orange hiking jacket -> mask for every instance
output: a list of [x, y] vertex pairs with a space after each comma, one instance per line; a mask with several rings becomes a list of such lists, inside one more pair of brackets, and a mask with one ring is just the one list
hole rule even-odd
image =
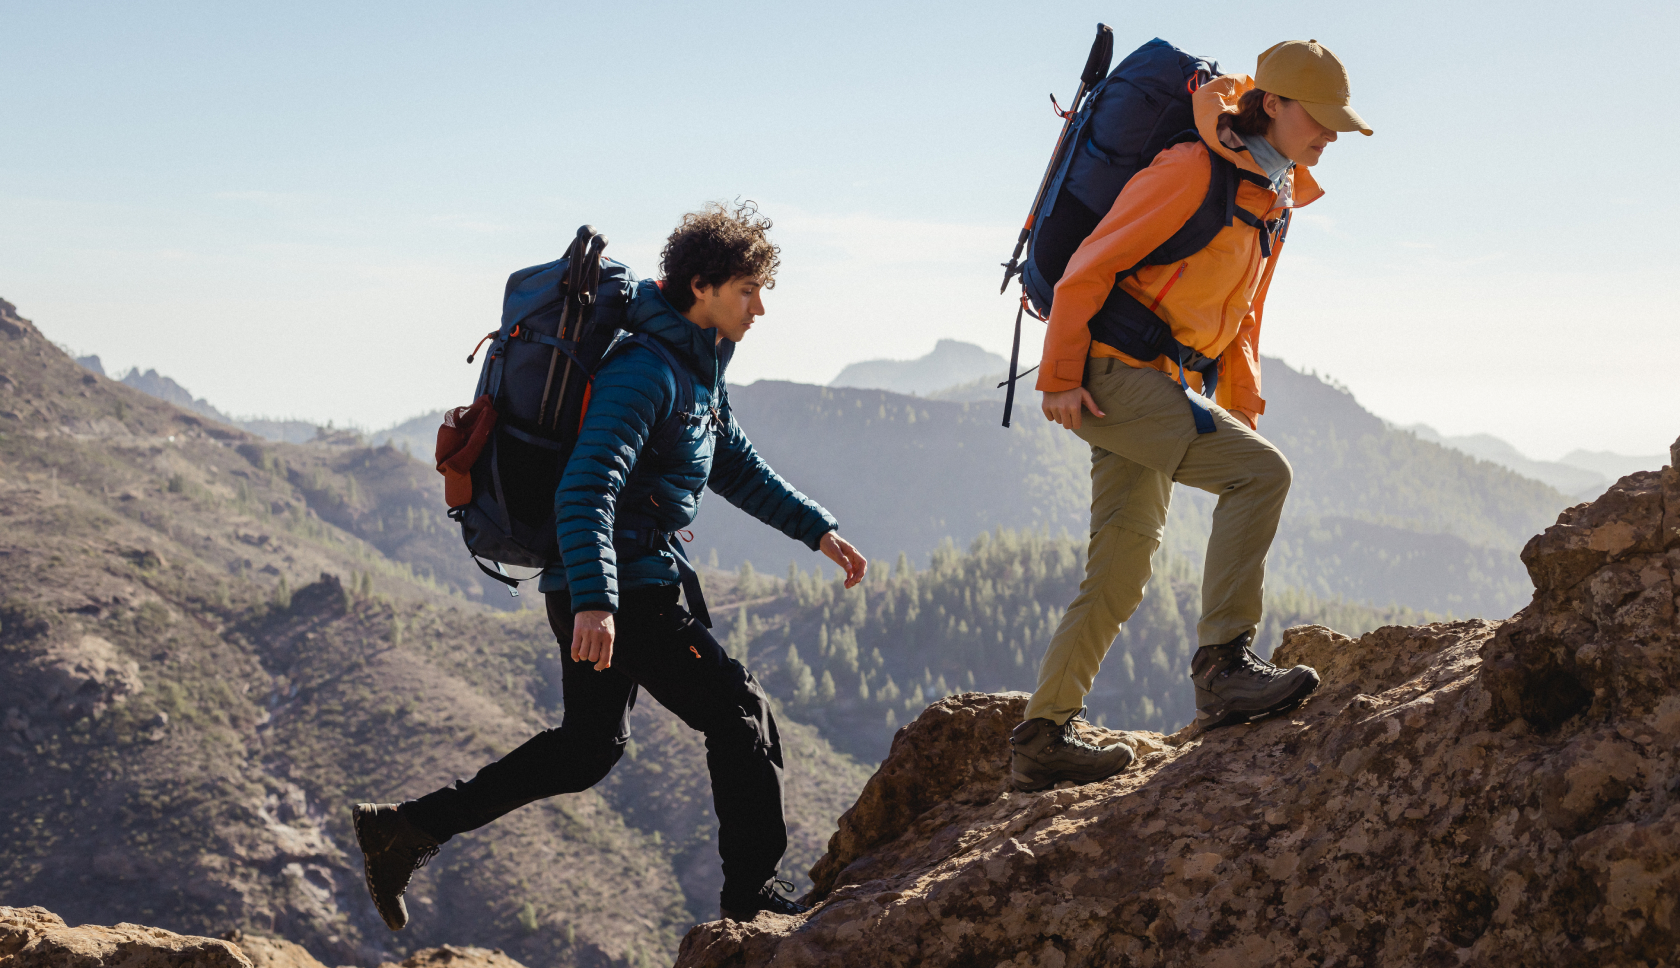
[[[1087, 356], [1117, 358], [1135, 367], [1152, 366], [1178, 380], [1178, 366], [1164, 356], [1146, 364], [1092, 339], [1087, 325], [1111, 293], [1117, 274], [1135, 265], [1183, 226], [1203, 201], [1212, 174], [1207, 145], [1244, 170], [1265, 174], [1246, 152], [1233, 151], [1219, 142], [1218, 119], [1236, 112], [1239, 98], [1254, 86], [1251, 77], [1227, 74], [1207, 82], [1192, 96], [1196, 127], [1204, 142], [1182, 143], [1162, 152], [1127, 184], [1110, 210], [1072, 256], [1055, 292], [1036, 388], [1057, 392], [1081, 386]], [[1222, 357], [1215, 402], [1228, 409], [1256, 417], [1264, 412], [1258, 350], [1263, 303], [1282, 245], [1274, 245], [1271, 259], [1261, 257], [1258, 230], [1235, 219], [1201, 251], [1178, 263], [1143, 267], [1118, 283], [1166, 322], [1177, 340], [1209, 357]], [[1281, 218], [1277, 193], [1239, 179], [1236, 203], [1261, 218]], [[1297, 166], [1290, 172], [1293, 207], [1308, 204], [1324, 194], [1305, 167]], [[1193, 388], [1201, 388], [1200, 375], [1192, 371], [1185, 375]]]

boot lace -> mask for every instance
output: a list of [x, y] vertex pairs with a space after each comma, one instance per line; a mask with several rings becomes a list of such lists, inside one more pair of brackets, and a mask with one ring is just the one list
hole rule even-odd
[[413, 863], [413, 870], [417, 871], [427, 865], [431, 860], [437, 856], [441, 849], [441, 845], [432, 845], [418, 850], [416, 857]]
[[1084, 722], [1089, 725], [1083, 718], [1081, 713], [1072, 717], [1061, 727], [1060, 740], [1066, 746], [1098, 752], [1102, 752], [1101, 748], [1084, 739], [1079, 733], [1077, 724]]
[[1244, 646], [1240, 654], [1234, 658], [1236, 667], [1253, 675], [1275, 678], [1285, 675], [1285, 671], [1254, 653], [1251, 648]]

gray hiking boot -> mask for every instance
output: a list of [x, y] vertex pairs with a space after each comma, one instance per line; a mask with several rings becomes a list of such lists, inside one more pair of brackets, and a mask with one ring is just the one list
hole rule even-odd
[[1106, 779], [1126, 769], [1134, 761], [1134, 753], [1129, 747], [1119, 744], [1103, 747], [1092, 745], [1079, 737], [1078, 718], [1074, 717], [1060, 726], [1045, 718], [1035, 718], [1021, 722], [1011, 733], [1011, 780], [1015, 789], [1025, 792], [1041, 790], [1065, 780], [1083, 784]]
[[1300, 704], [1318, 687], [1320, 681], [1315, 669], [1298, 665], [1286, 670], [1259, 658], [1249, 647], [1253, 633], [1246, 632], [1228, 644], [1200, 647], [1192, 658], [1191, 673], [1198, 707], [1197, 724], [1204, 730], [1247, 721], [1286, 711]]
[[403, 896], [414, 872], [425, 865], [439, 851], [440, 843], [402, 816], [396, 804], [361, 803], [353, 807], [353, 820], [359, 846], [363, 852], [366, 884], [376, 908], [387, 926], [393, 931], [401, 930], [409, 920]]

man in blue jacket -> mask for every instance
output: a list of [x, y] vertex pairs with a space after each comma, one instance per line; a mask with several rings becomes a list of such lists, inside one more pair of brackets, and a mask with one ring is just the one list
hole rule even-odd
[[[764, 312], [760, 291], [773, 286], [779, 251], [765, 236], [771, 224], [748, 205], [734, 211], [715, 205], [685, 216], [662, 252], [663, 282], [642, 281], [630, 305], [630, 329], [660, 342], [660, 347], [634, 342], [614, 350], [596, 377], [580, 437], [556, 493], [556, 521], [563, 563], [546, 571], [540, 583], [552, 628], [563, 647], [564, 723], [535, 737], [473, 777], [403, 804], [359, 804], [354, 813], [370, 891], [386, 924], [396, 931], [408, 922], [403, 893], [414, 871], [434, 855], [442, 842], [538, 799], [588, 789], [608, 774], [630, 739], [629, 712], [641, 688], [706, 738], [724, 877], [720, 906], [724, 917], [745, 921], [763, 910], [795, 915], [806, 909], [775, 892], [775, 872], [787, 845], [782, 799], [782, 748], [764, 689], [688, 610], [704, 612], [692, 595], [685, 610], [677, 595], [692, 573], [673, 535], [693, 521], [706, 486], [777, 530], [826, 554], [844, 570], [848, 589], [862, 580], [868, 562], [838, 533], [835, 518], [780, 477], [760, 458], [730, 411], [724, 373], [734, 348]], [[654, 449], [651, 440], [680, 407], [679, 380], [692, 382], [693, 411], [675, 414], [682, 430]]]

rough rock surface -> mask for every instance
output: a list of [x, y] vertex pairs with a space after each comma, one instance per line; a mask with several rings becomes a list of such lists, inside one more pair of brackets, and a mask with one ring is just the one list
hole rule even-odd
[[[230, 931], [221, 939], [182, 935], [156, 928], [124, 923], [109, 927], [90, 925], [70, 927], [60, 917], [38, 906], [23, 908], [0, 906], [0, 966], [7, 968], [324, 968], [323, 964], [301, 946], [286, 940]], [[525, 968], [500, 950], [446, 945], [419, 951], [399, 964], [386, 962], [378, 968]]]
[[68, 927], [62, 919], [40, 907], [19, 908], [0, 906], [0, 963], [9, 968], [214, 968], [251, 968], [251, 963], [234, 944], [224, 940], [179, 935], [165, 930], [124, 923], [113, 926], [88, 926]]
[[1318, 695], [1288, 717], [1206, 733], [1127, 734], [1140, 748], [1142, 766], [1106, 783], [1027, 794], [1008, 790], [1004, 737], [1024, 708], [1020, 696], [969, 694], [936, 703], [905, 729], [812, 873], [818, 907], [808, 917], [702, 924], [685, 937], [677, 965], [1339, 965], [1676, 965], [1680, 936], [1680, 634], [1676, 627], [1676, 574], [1680, 569], [1680, 477], [1673, 468], [1626, 477], [1596, 502], [1569, 509], [1522, 553], [1537, 590], [1532, 603], [1509, 622], [1466, 621], [1380, 629], [1355, 640], [1313, 625], [1290, 631], [1276, 659], [1315, 665], [1324, 679]]
[[248, 934], [238, 929], [223, 934], [224, 939], [235, 944], [255, 968], [323, 968], [322, 963], [301, 945], [282, 939]]

